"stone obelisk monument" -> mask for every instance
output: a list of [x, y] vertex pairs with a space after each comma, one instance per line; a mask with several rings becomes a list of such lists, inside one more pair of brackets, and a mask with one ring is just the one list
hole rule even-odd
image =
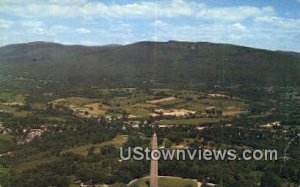
[[[158, 160], [156, 160], [151, 158], [150, 175], [150, 187], [158, 187]], [[155, 150], [157, 150], [157, 137], [155, 129], [153, 134], [151, 143], [152, 151]]]

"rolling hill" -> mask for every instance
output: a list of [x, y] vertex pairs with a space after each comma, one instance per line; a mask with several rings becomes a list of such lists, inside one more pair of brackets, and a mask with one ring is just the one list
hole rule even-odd
[[167, 86], [172, 87], [189, 86], [193, 87], [200, 86], [225, 85], [229, 86], [236, 85], [265, 86], [288, 86], [299, 85], [300, 81], [300, 57], [294, 53], [264, 50], [226, 44], [217, 44], [202, 42], [180, 42], [176, 41], [160, 42], [149, 42], [145, 41], [126, 45], [119, 45], [99, 46], [95, 47], [75, 45], [64, 45], [55, 43], [41, 42], [8, 45], [0, 48], [0, 73], [5, 76], [39, 80], [50, 80], [71, 85], [85, 84], [94, 85], [135, 86]]

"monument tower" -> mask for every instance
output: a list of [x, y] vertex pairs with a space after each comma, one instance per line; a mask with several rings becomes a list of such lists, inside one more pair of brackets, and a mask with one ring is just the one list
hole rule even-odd
[[[155, 160], [151, 158], [150, 173], [150, 187], [158, 187], [158, 160]], [[156, 128], [157, 128], [155, 124], [153, 128], [153, 133], [151, 143], [151, 147], [152, 149], [150, 150], [154, 151], [152, 150], [157, 150], [157, 139]]]

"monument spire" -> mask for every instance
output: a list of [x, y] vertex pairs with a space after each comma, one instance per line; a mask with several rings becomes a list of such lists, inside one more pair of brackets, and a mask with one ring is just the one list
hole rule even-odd
[[[151, 158], [150, 175], [150, 187], [158, 187], [158, 160], [153, 159]], [[157, 137], [156, 130], [157, 128], [155, 124], [152, 128], [153, 128], [153, 133], [151, 143], [151, 147], [152, 149], [150, 150], [154, 151], [152, 150], [157, 150]]]

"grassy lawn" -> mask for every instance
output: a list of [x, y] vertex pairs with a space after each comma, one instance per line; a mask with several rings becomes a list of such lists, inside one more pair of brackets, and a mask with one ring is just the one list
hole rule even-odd
[[139, 108], [129, 107], [130, 108], [126, 108], [125, 110], [128, 114], [133, 115], [139, 117], [147, 117], [152, 113], [148, 110], [143, 108]]
[[7, 142], [13, 143], [13, 136], [5, 134], [0, 134], [0, 140], [9, 141]]
[[50, 116], [39, 116], [39, 118], [45, 120], [53, 122], [62, 122], [62, 123], [66, 121], [67, 116], [65, 117]]
[[30, 169], [35, 168], [43, 164], [54, 162], [59, 160], [59, 158], [55, 156], [50, 156], [46, 157], [40, 156], [35, 157], [37, 158], [32, 158], [28, 159], [28, 161], [27, 162], [23, 162], [17, 165], [13, 168], [15, 171], [20, 172]]
[[187, 101], [184, 103], [182, 103], [178, 105], [176, 105], [176, 108], [184, 108], [188, 110], [191, 110], [199, 112], [204, 112], [205, 110], [205, 109], [209, 106], [202, 103], [195, 101]]
[[42, 103], [34, 103], [31, 105], [33, 109], [40, 110], [45, 110], [47, 108], [46, 104]]
[[100, 103], [98, 99], [94, 99], [82, 97], [66, 97], [68, 98], [63, 98], [52, 101], [51, 103], [67, 107], [79, 114], [85, 113], [90, 114], [96, 116], [100, 116], [106, 113], [106, 112], [109, 107], [104, 105], [101, 103]]
[[193, 118], [191, 119], [171, 119], [161, 120], [159, 123], [159, 124], [164, 125], [200, 125], [206, 123], [213, 123], [218, 122], [222, 120], [226, 120], [226, 118]]
[[1, 165], [0, 167], [0, 174], [3, 174], [8, 173], [9, 169], [5, 168], [1, 168]]
[[186, 103], [186, 101], [181, 99], [176, 99], [174, 100], [168, 101], [159, 103], [158, 105], [163, 108], [178, 108], [178, 104], [179, 105]]
[[72, 152], [72, 153], [80, 155], [85, 156], [88, 154], [88, 150], [92, 147], [94, 147], [94, 153], [99, 153], [101, 147], [108, 145], [112, 145], [116, 147], [120, 147], [122, 145], [127, 141], [128, 137], [126, 136], [119, 135], [112, 139], [112, 140], [96, 144], [92, 144], [84, 145], [78, 147], [72, 148], [66, 151], [67, 152]]
[[10, 145], [12, 145], [8, 142], [0, 139], [0, 154], [3, 153], [7, 152], [10, 148]]
[[83, 105], [95, 102], [99, 101], [97, 100], [99, 99], [94, 99], [82, 97], [66, 97], [68, 98], [63, 98], [52, 101], [52, 103], [58, 104], [66, 106], [71, 105], [83, 106]]
[[[178, 177], [159, 177], [158, 180], [158, 186], [161, 187], [186, 187], [188, 186], [193, 187], [197, 187], [197, 182], [194, 180], [189, 179], [185, 179]], [[149, 183], [149, 177], [144, 177], [146, 178], [139, 179], [136, 181], [132, 182], [129, 186], [130, 187], [148, 187], [148, 186], [146, 182], [147, 180]]]
[[13, 139], [13, 137], [9, 135], [0, 134], [0, 153], [4, 153], [8, 151], [10, 147], [14, 144]]
[[24, 94], [18, 93], [13, 93], [4, 92], [0, 93], [0, 100], [6, 102], [10, 103], [11, 102], [23, 103], [25, 102], [25, 98]]
[[22, 110], [18, 110], [16, 107], [12, 107], [4, 105], [4, 106], [0, 104], [1, 111], [2, 110], [3, 110], [7, 113], [9, 113], [15, 116], [16, 117], [28, 117], [26, 116], [33, 114], [29, 111]]
[[195, 101], [188, 101], [179, 105], [176, 105], [176, 108], [183, 108], [196, 111], [199, 112], [205, 112], [207, 107], [214, 106], [223, 110], [224, 111], [228, 110], [228, 107], [232, 107], [240, 109], [245, 109], [246, 105], [245, 106], [242, 102], [238, 102], [232, 101], [233, 102], [227, 101], [223, 101], [226, 103], [222, 103], [222, 101], [212, 102], [207, 103], [203, 102]]
[[246, 104], [244, 102], [240, 101], [225, 99], [207, 99], [206, 101], [212, 104], [212, 105], [219, 106], [221, 108], [225, 108], [230, 106], [234, 106], [242, 108], [246, 107]]
[[26, 111], [18, 109], [18, 105], [22, 106], [23, 105], [25, 104], [25, 95], [21, 93], [12, 93], [2, 92], [4, 93], [0, 93], [0, 109], [5, 111], [7, 113], [13, 114], [14, 116], [19, 117], [25, 117], [31, 114], [29, 111]]
[[110, 101], [111, 106], [116, 107], [117, 105], [123, 107], [129, 106], [132, 105], [139, 103], [143, 103], [150, 99], [151, 99], [151, 97], [147, 95], [143, 94], [139, 94], [141, 95], [137, 95], [128, 97], [115, 97], [112, 99]]

